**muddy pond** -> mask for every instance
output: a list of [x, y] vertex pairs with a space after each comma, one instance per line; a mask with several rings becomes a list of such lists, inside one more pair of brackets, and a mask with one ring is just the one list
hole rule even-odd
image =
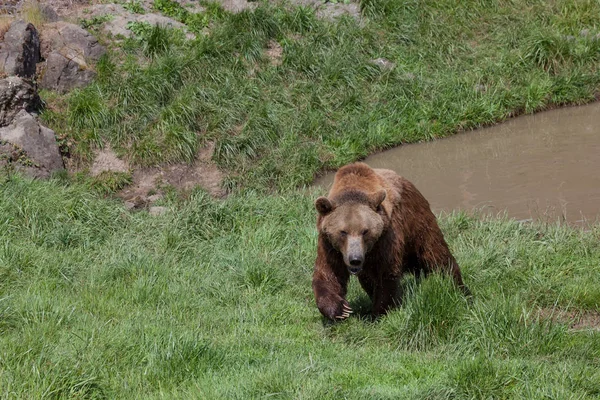
[[[586, 226], [600, 220], [600, 102], [587, 105], [563, 108], [518, 117], [494, 126], [463, 133], [447, 138], [429, 142], [405, 145], [373, 155], [364, 160], [370, 167], [391, 169], [413, 182], [429, 201], [434, 212], [459, 210], [474, 211], [495, 215], [507, 213], [508, 217], [520, 220], [566, 221], [570, 224]], [[324, 194], [333, 181], [333, 172], [316, 180], [316, 185], [323, 187]]]

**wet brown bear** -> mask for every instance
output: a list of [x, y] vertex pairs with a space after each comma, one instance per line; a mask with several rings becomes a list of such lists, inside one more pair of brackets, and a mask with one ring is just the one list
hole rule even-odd
[[399, 280], [404, 272], [427, 274], [438, 269], [450, 273], [456, 284], [467, 295], [470, 291], [463, 283], [459, 267], [451, 253], [427, 201], [412, 183], [390, 170], [374, 169], [363, 163], [355, 163], [343, 167], [338, 171], [328, 197], [319, 197], [315, 203], [318, 214], [317, 228], [319, 232], [318, 249], [312, 284], [318, 308], [325, 317], [333, 320], [347, 318], [352, 311], [345, 297], [350, 274], [356, 275], [362, 287], [372, 299], [372, 313], [377, 316], [384, 313], [394, 305], [399, 289]]

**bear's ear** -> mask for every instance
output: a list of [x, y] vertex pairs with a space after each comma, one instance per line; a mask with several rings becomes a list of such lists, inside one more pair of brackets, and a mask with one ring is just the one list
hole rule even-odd
[[326, 197], [322, 196], [315, 201], [315, 207], [318, 212], [322, 215], [326, 215], [332, 211], [333, 207], [332, 203]]
[[382, 189], [370, 195], [369, 196], [369, 201], [371, 205], [374, 209], [377, 209], [385, 199], [387, 194], [386, 189]]

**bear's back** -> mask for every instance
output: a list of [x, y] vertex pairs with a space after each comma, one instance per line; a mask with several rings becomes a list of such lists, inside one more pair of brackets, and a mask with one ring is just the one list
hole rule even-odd
[[391, 216], [394, 206], [399, 202], [403, 178], [396, 174], [394, 171], [385, 169], [373, 169], [364, 163], [359, 162], [347, 165], [339, 169], [335, 176], [333, 184], [328, 197], [331, 199], [341, 198], [344, 193], [350, 191], [361, 192], [367, 194], [372, 194], [382, 189], [386, 189], [386, 197], [382, 205], [388, 215]]

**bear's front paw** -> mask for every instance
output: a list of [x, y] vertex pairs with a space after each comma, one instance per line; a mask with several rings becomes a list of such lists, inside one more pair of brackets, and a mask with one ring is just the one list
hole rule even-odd
[[344, 320], [350, 316], [353, 312], [351, 308], [346, 300], [339, 296], [328, 296], [328, 297], [320, 299], [319, 298], [318, 307], [321, 313], [326, 317], [331, 320]]

